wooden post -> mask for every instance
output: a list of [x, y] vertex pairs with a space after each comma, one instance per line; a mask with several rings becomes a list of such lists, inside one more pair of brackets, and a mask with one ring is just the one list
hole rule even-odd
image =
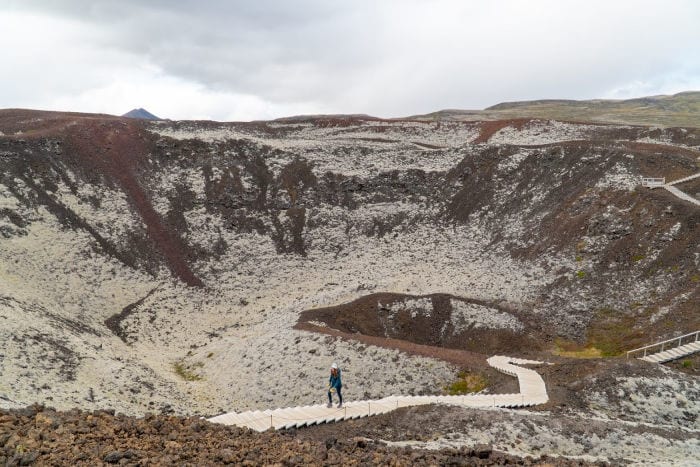
[[273, 421], [273, 416], [274, 415], [270, 414], [270, 427], [273, 428], [274, 428]]

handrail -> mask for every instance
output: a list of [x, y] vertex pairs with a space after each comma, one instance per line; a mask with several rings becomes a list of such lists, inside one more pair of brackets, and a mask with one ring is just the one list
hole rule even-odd
[[662, 187], [665, 186], [666, 182], [665, 178], [655, 178], [641, 177], [641, 184], [643, 187], [652, 188]]
[[690, 336], [695, 336], [695, 343], [700, 339], [700, 330], [693, 332], [687, 334], [662, 341], [655, 343], [642, 347], [628, 351], [627, 352], [627, 357], [629, 360], [630, 354], [641, 351], [645, 351], [643, 356], [646, 356], [646, 350], [650, 348], [656, 347], [660, 345], [662, 346], [661, 351], [663, 351], [663, 347], [665, 344], [678, 341], [678, 346], [680, 346], [683, 339]]

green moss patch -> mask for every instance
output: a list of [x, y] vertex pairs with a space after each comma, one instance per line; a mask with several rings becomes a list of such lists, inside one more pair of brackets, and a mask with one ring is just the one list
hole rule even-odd
[[561, 339], [555, 339], [555, 348], [552, 352], [556, 355], [571, 358], [583, 359], [600, 358], [603, 356], [601, 350], [591, 345], [583, 345]]
[[479, 374], [468, 372], [470, 371], [460, 371], [457, 376], [457, 379], [445, 387], [444, 390], [450, 395], [461, 395], [478, 392], [484, 389], [488, 386], [488, 380], [483, 376]]
[[[185, 381], [199, 381], [203, 380], [203, 377], [199, 375], [190, 369], [182, 362], [177, 362], [173, 364], [175, 373]], [[198, 367], [202, 367], [203, 366], [202, 362], [195, 365]]]
[[622, 354], [627, 350], [634, 347], [645, 338], [643, 333], [635, 328], [638, 317], [629, 315], [615, 310], [611, 308], [601, 308], [596, 314], [588, 330], [588, 345], [596, 348], [600, 350], [602, 356], [607, 357], [618, 356]]

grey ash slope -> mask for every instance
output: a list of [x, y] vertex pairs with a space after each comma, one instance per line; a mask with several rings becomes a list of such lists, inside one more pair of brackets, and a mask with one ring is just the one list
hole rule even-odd
[[[380, 291], [395, 294], [381, 316], [392, 338], [411, 339], [402, 317], [416, 315], [451, 332], [425, 341], [441, 345], [461, 332], [495, 329], [488, 350], [523, 355], [538, 341], [544, 354], [560, 339], [594, 344], [612, 352], [698, 326], [700, 235], [698, 210], [667, 193], [637, 188], [639, 175], [679, 177], [696, 172], [700, 135], [696, 130], [576, 124], [542, 120], [497, 123], [429, 122], [327, 117], [300, 121], [229, 124], [210, 122], [153, 122], [97, 116], [0, 111], [0, 343], [0, 405], [44, 402], [57, 407], [112, 408], [131, 414], [163, 409], [179, 413], [212, 415], [226, 411], [318, 403], [328, 362], [337, 358], [349, 380], [348, 398], [377, 398], [394, 393], [435, 393], [455, 377], [455, 365], [434, 358], [402, 355], [390, 348], [293, 329], [304, 310], [341, 305]], [[447, 308], [430, 304], [422, 298], [436, 293], [455, 298]], [[696, 400], [697, 381], [684, 383], [688, 401]], [[650, 382], [666, 380], [667, 374], [651, 369]], [[294, 385], [279, 385], [280, 372], [294, 381]], [[485, 310], [498, 310], [502, 319], [489, 319]], [[694, 195], [700, 187], [689, 183], [683, 190]], [[658, 400], [670, 400], [664, 389]], [[590, 413], [593, 401], [580, 409]]]

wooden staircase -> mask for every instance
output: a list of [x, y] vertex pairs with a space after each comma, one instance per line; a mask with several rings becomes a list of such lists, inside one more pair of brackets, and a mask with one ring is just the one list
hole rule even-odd
[[696, 331], [682, 336], [648, 345], [640, 348], [628, 351], [627, 356], [628, 360], [632, 355], [642, 360], [655, 363], [663, 363], [674, 360], [679, 359], [700, 351], [700, 331]]

